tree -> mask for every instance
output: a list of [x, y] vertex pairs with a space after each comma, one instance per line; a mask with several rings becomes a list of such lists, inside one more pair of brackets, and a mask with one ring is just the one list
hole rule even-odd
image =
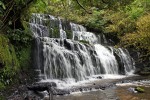
[[0, 17], [1, 21], [0, 19], [1, 24], [0, 29], [4, 29], [7, 25], [9, 25], [13, 28], [14, 27], [20, 27], [21, 23], [20, 20], [21, 12], [29, 6], [32, 2], [37, 1], [35, 0], [10, 0], [12, 1], [8, 0], [2, 0], [0, 3], [2, 11], [0, 13], [1, 14]]

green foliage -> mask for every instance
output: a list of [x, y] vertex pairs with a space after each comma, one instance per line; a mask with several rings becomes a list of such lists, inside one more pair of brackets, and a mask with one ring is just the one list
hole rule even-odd
[[[5, 87], [9, 86], [13, 83], [17, 81], [19, 77], [16, 75], [19, 75], [19, 71], [22, 69], [26, 69], [31, 66], [31, 50], [32, 38], [31, 33], [32, 32], [28, 31], [28, 25], [27, 23], [23, 23], [24, 29], [14, 29], [16, 28], [15, 26], [21, 27], [22, 28], [22, 24], [18, 23], [20, 19], [23, 21], [21, 22], [25, 21], [19, 17], [24, 13], [25, 8], [30, 7], [28, 6], [32, 3], [29, 3], [37, 0], [1, 0], [0, 3], [0, 44], [0, 90], [4, 89]], [[24, 16], [28, 16], [30, 14], [25, 13]], [[17, 22], [17, 25], [14, 23]], [[1, 100], [3, 98], [1, 97], [0, 97]]]
[[7, 36], [5, 35], [0, 35], [0, 66], [0, 82], [5, 86], [10, 85], [10, 84], [15, 82], [20, 77], [16, 78], [18, 74], [18, 71], [28, 69], [31, 65], [31, 50], [32, 39], [31, 32], [27, 31], [28, 30], [24, 31], [20, 29], [13, 30], [9, 29], [7, 32]]
[[[147, 15], [142, 16], [139, 18], [138, 19], [136, 23], [136, 31], [133, 31], [135, 32], [125, 34], [122, 38], [121, 36], [121, 42], [119, 43], [121, 47], [122, 46], [128, 48], [133, 48], [140, 52], [141, 53], [140, 56], [139, 62], [141, 62], [145, 61], [149, 62], [150, 56], [150, 14], [145, 14]], [[144, 70], [139, 73], [142, 75], [149, 75], [150, 73], [148, 70], [149, 69], [145, 69], [148, 71], [144, 71]], [[150, 67], [149, 66], [150, 63], [143, 63], [143, 67], [144, 66]]]
[[11, 84], [12, 80], [13, 82], [14, 77], [17, 72], [19, 68], [19, 63], [16, 56], [14, 48], [10, 43], [8, 38], [5, 37], [7, 36], [1, 35], [0, 36], [0, 46], [1, 44], [0, 49], [0, 62], [2, 63], [1, 65], [3, 66], [0, 66], [1, 67], [0, 72], [0, 83], [4, 85], [8, 85]]
[[20, 29], [16, 29], [14, 30], [10, 30], [6, 32], [8, 32], [8, 36], [10, 40], [10, 41], [14, 46], [15, 44], [15, 50], [21, 49], [23, 47], [27, 47], [31, 44], [32, 38], [31, 32], [29, 31], [24, 31]]
[[46, 11], [47, 9], [46, 5], [47, 7], [45, 0], [35, 0], [37, 1], [33, 4], [35, 5], [31, 5], [33, 6], [29, 9], [28, 10], [33, 13], [38, 13], [36, 12], [41, 13], [42, 13]]
[[0, 82], [0, 90], [2, 90], [6, 87], [5, 86], [4, 84]]
[[7, 99], [3, 96], [0, 96], [0, 100], [5, 100]]
[[112, 12], [112, 15], [110, 15], [109, 14], [108, 19], [110, 19], [111, 24], [108, 24], [107, 28], [106, 26], [105, 28], [105, 32], [108, 33], [117, 33], [119, 37], [120, 36], [121, 36], [125, 34], [126, 33], [131, 32], [135, 30], [135, 24], [129, 17], [128, 19], [128, 15], [123, 12]]
[[127, 6], [126, 5], [125, 11], [129, 16], [130, 18], [134, 20], [135, 19], [136, 19], [141, 16], [144, 12], [145, 8], [145, 3], [147, 2], [144, 2], [148, 0], [141, 0], [143, 1], [139, 0], [135, 0], [134, 2]]
[[137, 31], [132, 33], [133, 34], [129, 33], [131, 34], [126, 34], [125, 36], [121, 38], [121, 44], [127, 47], [129, 47], [133, 46], [138, 49], [139, 49], [139, 50], [144, 48], [145, 49], [149, 51], [150, 51], [150, 14], [146, 15], [145, 15], [139, 18], [136, 24]]
[[32, 48], [31, 50], [32, 43], [32, 39], [33, 39], [30, 31], [18, 29], [14, 30], [12, 30], [8, 31], [8, 36], [10, 40], [10, 41], [15, 47], [16, 55], [20, 65], [21, 70], [22, 69], [26, 69], [32, 65], [30, 65], [31, 63], [31, 52]]
[[32, 48], [31, 50], [31, 44], [30, 46], [22, 48], [21, 50], [17, 52], [18, 56], [19, 63], [22, 70], [26, 70], [30, 67], [32, 66], [31, 63], [32, 62], [31, 55], [32, 51], [31, 53]]
[[0, 19], [2, 15], [3, 17], [3, 14], [6, 8], [5, 3], [4, 5], [3, 1], [0, 1]]
[[3, 2], [1, 1], [0, 0], [0, 5], [3, 9], [4, 11], [6, 8]]
[[139, 18], [136, 24], [137, 26], [137, 34], [141, 35], [140, 36], [139, 40], [140, 42], [141, 44], [142, 42], [143, 47], [147, 47], [147, 48], [150, 52], [150, 14], [146, 15], [145, 15]]
[[[66, 19], [83, 25], [94, 30], [95, 29], [99, 31], [98, 33], [111, 34], [117, 35], [121, 41], [119, 46], [130, 47], [135, 48], [139, 50], [147, 50], [147, 55], [150, 55], [150, 33], [149, 35], [150, 29], [150, 17], [149, 13], [150, 9], [150, 0], [78, 0], [79, 2], [87, 11], [93, 13], [91, 14], [87, 13], [75, 0], [31, 0], [32, 3], [28, 4], [29, 0], [14, 0], [11, 3], [10, 0], [0, 0], [0, 25], [8, 24], [9, 27], [12, 26], [11, 29], [13, 30], [7, 30], [9, 41], [5, 36], [0, 36], [0, 65], [2, 65], [3, 72], [0, 68], [1, 74], [1, 81], [5, 86], [4, 79], [5, 81], [9, 78], [12, 79], [12, 76], [15, 74], [10, 71], [20, 65], [22, 69], [29, 66], [30, 60], [32, 36], [31, 36], [29, 30], [23, 31], [23, 29], [12, 29], [12, 27], [14, 28], [14, 22], [19, 17], [25, 29], [27, 29], [28, 25], [29, 17], [31, 13], [46, 13], [51, 14], [55, 16], [59, 16]], [[56, 38], [59, 37], [59, 29], [55, 27], [52, 33], [52, 37]], [[71, 38], [72, 36], [71, 32], [66, 29], [67, 38]], [[79, 41], [83, 43], [89, 43], [86, 41]], [[50, 25], [49, 21], [44, 23]], [[20, 14], [22, 14], [22, 18], [20, 18]], [[9, 43], [11, 42], [14, 46]], [[17, 60], [16, 58], [17, 55]]]
[[103, 17], [102, 14], [103, 16], [104, 11], [102, 10], [100, 11], [95, 11], [93, 12], [93, 16], [89, 17], [87, 21], [84, 23], [86, 23], [86, 27], [87, 26], [90, 28], [92, 28], [103, 32], [104, 28], [104, 27], [107, 22]]

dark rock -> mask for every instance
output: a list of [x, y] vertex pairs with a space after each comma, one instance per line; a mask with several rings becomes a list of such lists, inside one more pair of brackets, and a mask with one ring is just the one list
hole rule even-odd
[[69, 50], [73, 49], [71, 48], [71, 44], [65, 39], [64, 40], [64, 46]]
[[6, 99], [8, 100], [23, 100], [23, 98], [19, 95], [14, 95], [16, 96], [11, 96]]
[[56, 87], [56, 83], [52, 82], [48, 83], [50, 82], [47, 82], [43, 83], [36, 83], [32, 85], [27, 87], [29, 90], [34, 91], [35, 94], [39, 96], [40, 95], [42, 94], [39, 94], [39, 92], [46, 91], [50, 94], [55, 95], [61, 95], [70, 94], [70, 91], [69, 90], [57, 89]]
[[44, 96], [42, 93], [34, 92], [30, 92], [32, 93], [28, 93], [25, 97], [24, 95], [24, 99], [21, 100], [40, 100], [45, 97]]
[[81, 88], [78, 89], [82, 92], [84, 90]]
[[137, 93], [137, 90], [136, 92], [135, 88], [130, 87], [129, 89], [128, 87], [128, 91], [133, 93]]
[[52, 90], [52, 94], [55, 95], [63, 95], [70, 94], [70, 91], [68, 90], [59, 89], [53, 88]]
[[99, 76], [95, 78], [99, 79], [103, 79], [102, 78], [101, 76]]
[[121, 58], [119, 56], [117, 51], [113, 53], [115, 54], [114, 55], [118, 63], [118, 68], [119, 72], [118, 70], [119, 74], [124, 75], [125, 75], [124, 63], [123, 65]]
[[101, 86], [100, 88], [101, 90], [105, 90], [107, 88], [105, 86]]
[[100, 89], [100, 86], [96, 86], [95, 89]]
[[27, 86], [28, 89], [34, 91], [50, 91], [48, 90], [52, 87], [56, 87], [57, 86], [56, 83], [52, 82], [48, 83], [50, 82], [45, 82], [43, 83], [36, 83], [30, 86]]

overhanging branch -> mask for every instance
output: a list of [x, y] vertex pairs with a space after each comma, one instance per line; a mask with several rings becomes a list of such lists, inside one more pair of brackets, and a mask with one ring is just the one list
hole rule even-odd
[[89, 14], [92, 14], [92, 12], [87, 11], [80, 3], [78, 0], [76, 0], [77, 4]]

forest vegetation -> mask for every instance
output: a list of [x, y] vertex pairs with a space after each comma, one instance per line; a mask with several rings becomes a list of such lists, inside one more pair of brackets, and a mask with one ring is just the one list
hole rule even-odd
[[[32, 33], [30, 32], [28, 23], [33, 12], [34, 13], [43, 13], [61, 17], [66, 20], [81, 24], [87, 27], [88, 31], [94, 31], [97, 35], [102, 33], [106, 35], [106, 37], [113, 37], [113, 41], [115, 42], [116, 47], [124, 47], [129, 49], [133, 49], [138, 52], [142, 53], [140, 61], [146, 60], [150, 61], [150, 0], [1, 0], [0, 3], [0, 89], [4, 89], [6, 87], [11, 84], [18, 83], [22, 82], [21, 78], [25, 76], [19, 74], [21, 73], [27, 72], [31, 67], [31, 59], [32, 42], [33, 38], [32, 37]], [[145, 66], [149, 67], [150, 63]], [[19, 78], [15, 78], [19, 75]]]

